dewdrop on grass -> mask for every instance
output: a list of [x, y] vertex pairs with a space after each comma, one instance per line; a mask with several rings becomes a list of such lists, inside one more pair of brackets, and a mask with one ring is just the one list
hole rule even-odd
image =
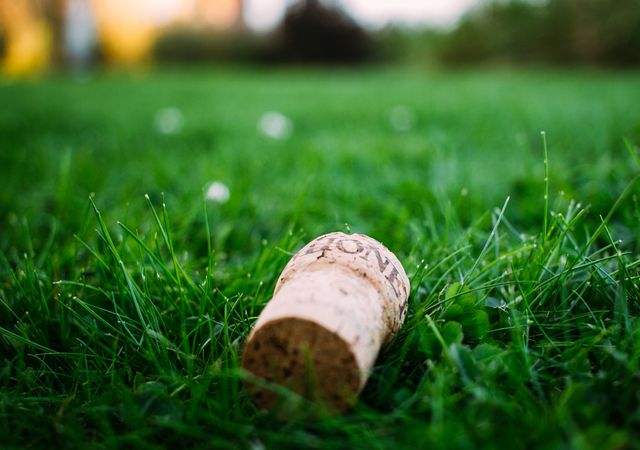
[[264, 135], [273, 139], [282, 140], [286, 139], [291, 136], [293, 129], [293, 125], [290, 119], [281, 113], [276, 111], [268, 111], [261, 116], [258, 123], [258, 130]]
[[223, 183], [219, 181], [213, 181], [208, 187], [206, 193], [206, 199], [213, 202], [218, 203], [226, 203], [230, 196], [230, 191], [228, 187]]
[[178, 108], [172, 107], [167, 107], [157, 111], [154, 122], [156, 130], [161, 134], [170, 135], [179, 133], [182, 130], [184, 122], [184, 115]]
[[391, 109], [389, 116], [389, 121], [392, 129], [397, 132], [405, 132], [410, 130], [414, 127], [416, 119], [415, 120], [415, 115], [412, 110], [405, 106], [401, 105], [398, 105]]
[[398, 259], [383, 245], [370, 237], [360, 234], [330, 233], [313, 240], [293, 256], [280, 275], [272, 298], [261, 313], [251, 332], [243, 350], [242, 367], [262, 382], [256, 382], [249, 385], [256, 403], [265, 408], [286, 414], [297, 409], [291, 398], [281, 398], [269, 384], [280, 385], [335, 412], [342, 411], [354, 403], [366, 383], [382, 344], [389, 341], [399, 330], [406, 316], [409, 281]]

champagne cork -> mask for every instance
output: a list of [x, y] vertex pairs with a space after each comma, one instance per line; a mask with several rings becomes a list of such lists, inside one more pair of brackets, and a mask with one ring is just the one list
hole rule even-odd
[[[393, 253], [376, 240], [361, 234], [347, 234], [336, 232], [321, 236], [310, 242], [291, 259], [284, 269], [276, 285], [273, 297], [262, 311], [249, 336], [242, 355], [242, 367], [258, 378], [281, 385], [336, 412], [342, 411], [354, 403], [366, 383], [382, 344], [390, 340], [400, 328], [406, 316], [409, 281], [403, 268]], [[268, 409], [276, 408], [282, 399], [264, 384], [257, 383], [249, 387], [257, 404]]]

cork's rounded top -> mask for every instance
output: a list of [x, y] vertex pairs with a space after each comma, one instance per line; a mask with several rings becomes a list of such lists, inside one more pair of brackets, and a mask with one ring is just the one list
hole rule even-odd
[[369, 236], [358, 234], [347, 234], [339, 232], [334, 232], [316, 238], [300, 250], [289, 262], [283, 271], [275, 289], [274, 296], [283, 285], [298, 272], [321, 270], [328, 266], [340, 266], [352, 271], [356, 275], [369, 281], [380, 293], [383, 303], [383, 317], [386, 328], [383, 340], [388, 341], [399, 329], [404, 321], [407, 310], [407, 301], [410, 288], [409, 280], [400, 262], [395, 255], [382, 244]]

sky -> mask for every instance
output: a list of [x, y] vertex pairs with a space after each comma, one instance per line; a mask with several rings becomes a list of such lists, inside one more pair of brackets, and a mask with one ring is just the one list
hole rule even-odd
[[[452, 25], [470, 6], [476, 4], [479, 0], [341, 0], [336, 2], [361, 23], [371, 27], [381, 27], [390, 22], [408, 24], [424, 24], [440, 26]], [[290, 0], [245, 0], [245, 19], [248, 25], [257, 30], [263, 31], [271, 29], [281, 18]]]

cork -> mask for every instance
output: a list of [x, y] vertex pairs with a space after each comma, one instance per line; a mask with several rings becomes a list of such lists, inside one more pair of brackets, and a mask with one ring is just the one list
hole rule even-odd
[[410, 288], [408, 277], [398, 259], [381, 243], [365, 235], [334, 232], [319, 237], [307, 244], [286, 265], [276, 285], [273, 296], [259, 316], [244, 347], [241, 364], [246, 371], [270, 383], [255, 383], [250, 386], [255, 403], [267, 409], [281, 408], [283, 400], [269, 385], [273, 383], [284, 387], [335, 412], [343, 411], [353, 404], [366, 383], [381, 347], [395, 335], [404, 321], [407, 310], [407, 299]]

